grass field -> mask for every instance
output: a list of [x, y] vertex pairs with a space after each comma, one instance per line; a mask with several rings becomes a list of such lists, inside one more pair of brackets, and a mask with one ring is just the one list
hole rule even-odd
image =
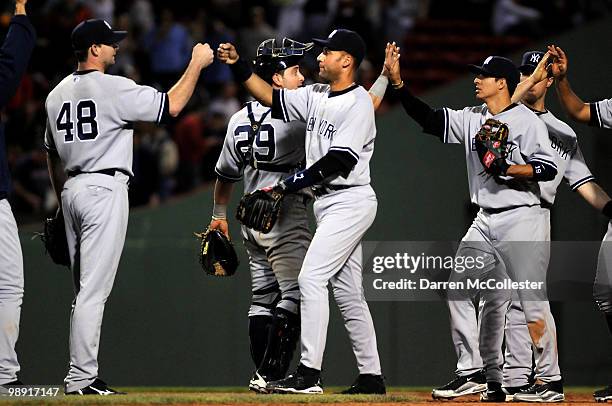
[[[387, 395], [356, 395], [350, 396], [335, 394], [343, 388], [325, 388], [326, 393], [322, 395], [257, 395], [243, 388], [218, 387], [126, 387], [119, 389], [129, 394], [125, 395], [106, 397], [101, 396], [71, 397], [66, 396], [29, 398], [0, 397], [0, 404], [29, 405], [162, 405], [166, 404], [175, 405], [239, 405], [286, 404], [341, 404], [345, 405], [366, 403], [374, 405], [406, 405], [428, 403], [434, 403], [430, 396], [431, 388], [406, 387], [390, 387]], [[566, 388], [566, 403], [578, 404], [595, 403], [591, 395], [594, 388], [579, 387]], [[457, 404], [466, 405], [473, 402], [478, 402], [478, 396], [470, 396], [457, 399], [451, 402], [440, 402], [449, 406]]]

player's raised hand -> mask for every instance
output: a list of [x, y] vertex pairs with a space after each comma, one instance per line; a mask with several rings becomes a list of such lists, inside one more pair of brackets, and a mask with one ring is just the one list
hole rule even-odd
[[18, 15], [22, 15], [26, 14], [25, 7], [27, 0], [15, 0], [15, 14]]
[[554, 45], [548, 46], [548, 51], [554, 58], [551, 68], [552, 75], [557, 79], [563, 79], [567, 75], [568, 65], [568, 61], [567, 57], [565, 53], [561, 48]]
[[230, 239], [229, 231], [228, 227], [228, 223], [226, 219], [212, 219], [209, 228], [212, 230], [218, 229], [220, 231], [229, 239]]
[[237, 62], [239, 58], [239, 55], [234, 45], [230, 43], [223, 43], [218, 46], [217, 52], [217, 58], [224, 63], [229, 64], [233, 64]]
[[552, 59], [553, 59], [552, 55], [549, 50], [541, 59], [531, 75], [532, 80], [534, 84], [546, 79], [552, 75]]
[[192, 53], [192, 60], [200, 62], [202, 66], [202, 68], [206, 68], [208, 66], [213, 62], [214, 58], [214, 53], [209, 44], [207, 43], [203, 44], [199, 43], [194, 46]]
[[385, 58], [382, 72], [381, 74], [385, 76], [391, 80], [391, 72], [394, 72], [395, 70], [399, 70], [399, 61], [400, 55], [399, 51], [400, 49], [395, 42], [387, 43], [385, 51]]

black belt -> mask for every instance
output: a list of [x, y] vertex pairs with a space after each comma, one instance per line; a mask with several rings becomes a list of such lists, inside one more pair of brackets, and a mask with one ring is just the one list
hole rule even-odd
[[317, 185], [312, 187], [312, 190], [315, 197], [318, 197], [329, 194], [333, 191], [335, 191], [347, 189], [352, 187], [355, 185]]
[[0, 200], [6, 199], [8, 197], [8, 193], [6, 192], [0, 192]]
[[502, 208], [482, 208], [483, 211], [488, 214], [496, 214], [512, 210], [523, 207], [531, 207], [540, 206], [545, 209], [549, 209], [549, 211], [552, 207], [552, 204], [545, 201], [542, 201], [540, 204], [526, 205], [511, 206]]
[[103, 174], [109, 176], [115, 176], [115, 172], [119, 172], [127, 176], [132, 180], [132, 176], [126, 171], [122, 169], [112, 168], [108, 169], [106, 169], [95, 171], [87, 171], [75, 170], [71, 170], [67, 172], [68, 177], [73, 177], [82, 174]]

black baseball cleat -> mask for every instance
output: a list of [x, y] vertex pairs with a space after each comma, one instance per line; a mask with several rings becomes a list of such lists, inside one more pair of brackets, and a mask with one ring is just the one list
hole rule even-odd
[[432, 395], [433, 399], [451, 399], [466, 395], [476, 394], [487, 390], [485, 372], [481, 370], [470, 375], [464, 376], [460, 376], [443, 386], [432, 391]]
[[96, 380], [91, 384], [83, 388], [78, 390], [64, 393], [67, 395], [122, 395], [127, 393], [117, 391], [108, 387], [106, 383], [100, 379], [96, 378]]
[[598, 390], [593, 393], [594, 399], [595, 397], [596, 402], [607, 402], [608, 400], [612, 400], [612, 385], [610, 385], [605, 388]]
[[386, 389], [384, 381], [382, 375], [364, 374], [360, 374], [355, 381], [352, 386], [345, 390], [340, 393], [342, 394], [386, 394]]
[[322, 394], [323, 390], [321, 384], [320, 375], [320, 371], [306, 367], [300, 364], [295, 372], [283, 379], [275, 381], [268, 382], [266, 389], [268, 393], [282, 393], [305, 394]]
[[514, 400], [514, 395], [528, 389], [532, 386], [532, 382], [531, 384], [527, 384], [522, 386], [504, 387], [502, 389], [506, 395], [506, 402], [510, 402]]
[[268, 390], [266, 389], [269, 379], [258, 371], [256, 371], [253, 375], [249, 383], [249, 390], [253, 391], [257, 393], [261, 393], [263, 394], [268, 393]]
[[556, 381], [545, 383], [536, 383], [527, 389], [514, 395], [513, 401], [518, 402], [534, 402], [538, 403], [545, 402], [560, 402], [564, 401], [563, 385], [561, 380]]
[[480, 398], [480, 402], [506, 402], [506, 393], [503, 391], [501, 383], [495, 382], [487, 382], [487, 390], [481, 393]]

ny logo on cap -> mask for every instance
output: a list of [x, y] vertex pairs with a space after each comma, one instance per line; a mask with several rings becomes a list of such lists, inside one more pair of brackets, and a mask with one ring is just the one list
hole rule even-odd
[[532, 54], [530, 58], [530, 62], [535, 63], [539, 63], [540, 59], [540, 54], [535, 53], [533, 54]]
[[110, 29], [108, 30], [112, 30], [112, 28], [109, 23], [103, 20], [104, 24]]
[[487, 57], [483, 64], [484, 65], [488, 64], [492, 59], [494, 57], [490, 56], [488, 57]]
[[328, 38], [331, 38], [336, 34], [337, 30], [333, 30], [329, 35]]

